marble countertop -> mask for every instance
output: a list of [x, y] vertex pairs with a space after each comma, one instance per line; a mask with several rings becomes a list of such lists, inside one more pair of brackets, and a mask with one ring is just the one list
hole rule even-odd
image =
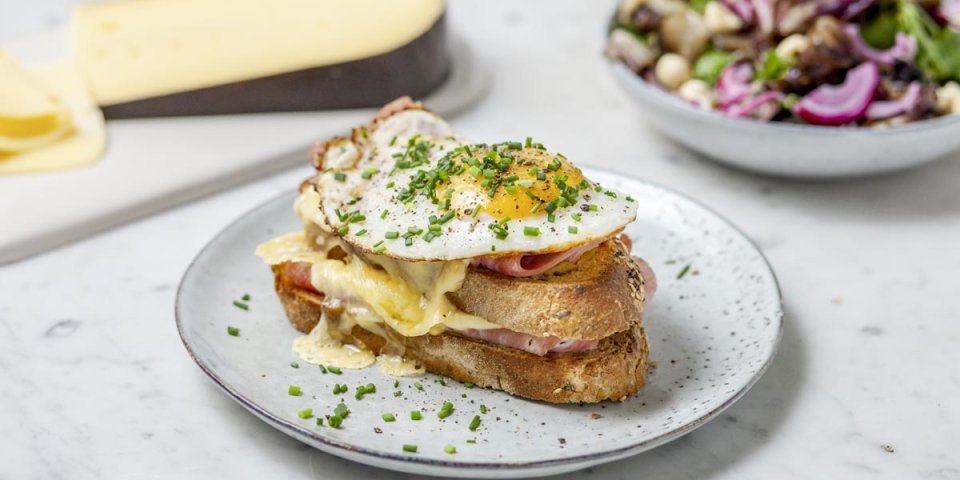
[[[570, 478], [731, 479], [891, 478], [960, 479], [960, 454], [954, 442], [960, 426], [960, 310], [951, 303], [960, 296], [960, 161], [945, 161], [897, 175], [857, 181], [818, 183], [770, 180], [722, 167], [682, 150], [655, 134], [613, 81], [599, 53], [608, 6], [589, 2], [450, 2], [451, 25], [470, 40], [492, 71], [491, 92], [476, 108], [452, 120], [458, 130], [481, 141], [531, 135], [575, 159], [658, 182], [695, 197], [733, 221], [757, 241], [771, 261], [783, 286], [787, 324], [780, 353], [768, 372], [750, 392], [717, 419], [677, 441], [632, 458], [566, 476]], [[260, 422], [219, 391], [189, 359], [177, 335], [172, 311], [177, 284], [188, 263], [214, 234], [250, 208], [296, 185], [308, 172], [307, 167], [266, 178], [0, 269], [0, 479], [56, 478], [391, 478], [403, 475], [361, 466], [315, 451]], [[12, 35], [64, 21], [66, 0], [20, 7], [28, 23], [0, 15], [0, 33]]]

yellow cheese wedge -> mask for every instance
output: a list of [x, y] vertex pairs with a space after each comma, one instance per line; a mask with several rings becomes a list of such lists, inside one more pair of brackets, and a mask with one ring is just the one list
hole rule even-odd
[[48, 91], [38, 79], [20, 66], [4, 51], [0, 49], [0, 154], [20, 152], [38, 148], [54, 142], [71, 131], [71, 119], [66, 107], [57, 96]]
[[77, 61], [99, 105], [105, 106], [360, 59], [388, 52], [415, 39], [429, 29], [443, 13], [443, 0], [139, 0], [100, 3], [76, 7], [72, 19], [72, 39]]
[[66, 108], [66, 114], [72, 125], [63, 136], [58, 137], [51, 143], [16, 153], [0, 152], [0, 174], [14, 174], [76, 167], [94, 162], [102, 155], [106, 142], [105, 126], [103, 116], [90, 95], [74, 64], [70, 61], [33, 69], [29, 72], [40, 82], [33, 82], [39, 88], [59, 99]]

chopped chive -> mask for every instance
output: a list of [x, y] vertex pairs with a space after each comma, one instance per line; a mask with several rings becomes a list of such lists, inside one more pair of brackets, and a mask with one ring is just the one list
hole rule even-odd
[[299, 364], [296, 362], [291, 362], [290, 365], [291, 368], [299, 368]]
[[414, 385], [414, 387], [418, 390], [422, 391], [424, 390], [422, 384], [419, 382], [415, 382]]
[[347, 234], [349, 231], [349, 225], [342, 225], [338, 230], [338, 234], [342, 236]]
[[404, 444], [402, 447], [403, 451], [406, 452], [412, 453], [416, 453], [418, 449], [417, 445], [408, 444]]
[[234, 327], [232, 326], [228, 326], [227, 329], [227, 333], [232, 336], [239, 336], [239, 332], [240, 332], [239, 328]]
[[422, 419], [422, 414], [419, 410], [415, 410], [410, 412], [410, 416], [411, 420], [418, 421]]
[[540, 229], [537, 227], [527, 226], [525, 227], [524, 228], [524, 235], [528, 236], [532, 236], [535, 237], [540, 235]]
[[333, 394], [337, 395], [342, 394], [347, 392], [349, 388], [346, 384], [335, 384], [333, 391]]
[[[438, 378], [438, 384], [439, 382], [441, 386], [446, 386], [445, 378], [443, 375], [439, 375]], [[509, 218], [508, 216], [507, 218]]]
[[371, 167], [367, 167], [362, 171], [361, 176], [364, 179], [370, 179], [378, 170], [375, 168]]
[[293, 396], [301, 396], [302, 394], [301, 387], [294, 385], [292, 385], [288, 387], [288, 395]]
[[687, 264], [678, 274], [676, 278], [678, 279], [682, 279], [689, 271], [691, 269], [691, 265]]
[[241, 299], [242, 301], [247, 302], [251, 300], [251, 298], [250, 294], [244, 294]]
[[393, 393], [394, 397], [398, 397], [402, 396], [402, 392], [398, 390]]
[[631, 202], [635, 202], [635, 199], [628, 195], [628, 196], [625, 197], [627, 201]]
[[385, 238], [388, 239], [395, 239], [399, 237], [399, 232], [395, 231], [387, 231], [389, 232], [385, 232]]
[[398, 388], [400, 384], [399, 380], [395, 380], [394, 384], [394, 388]]
[[446, 445], [444, 448], [444, 452], [448, 454], [453, 454], [457, 453], [456, 447], [452, 445]]
[[598, 211], [598, 206], [594, 204], [590, 204], [589, 206], [589, 210], [592, 212], [594, 212]]
[[360, 400], [367, 394], [376, 392], [376, 386], [372, 383], [368, 383], [367, 385], [363, 385], [356, 387], [355, 399]]
[[540, 210], [540, 209], [543, 204], [541, 203], [537, 203], [530, 211], [530, 213], [535, 213]]
[[525, 147], [529, 148], [532, 144], [532, 137], [526, 137], [525, 142]]
[[316, 425], [318, 426], [322, 426], [324, 425], [324, 421], [323, 417], [319, 417], [319, 415], [316, 419]]
[[327, 366], [326, 369], [330, 372], [334, 374], [338, 375], [342, 374], [342, 370], [338, 367], [332, 366]]
[[429, 225], [428, 230], [431, 232], [440, 232], [442, 231], [442, 227], [438, 224], [432, 224], [434, 225]]
[[392, 146], [391, 147], [395, 145], [397, 140], [397, 136], [395, 134], [391, 139], [388, 145], [388, 146]]
[[311, 409], [306, 409], [299, 411], [297, 414], [299, 418], [304, 419], [308, 419], [312, 417], [313, 417], [313, 410]]
[[344, 173], [340, 172], [336, 172], [334, 175], [334, 179], [339, 182], [344, 182], [348, 176]]
[[354, 234], [356, 235], [354, 236], [361, 236], [367, 233], [367, 231], [366, 229], [362, 229]]
[[388, 422], [395, 422], [396, 420], [395, 416], [391, 413], [383, 413], [382, 416], [383, 421]]
[[554, 223], [555, 221], [555, 217], [554, 213], [549, 213], [547, 216], [547, 221], [550, 223]]
[[475, 415], [471, 421], [469, 425], [469, 429], [472, 431], [476, 431], [479, 426], [481, 422], [480, 416], [479, 415]]
[[465, 441], [467, 442], [465, 443], [471, 444], [475, 444], [477, 443], [475, 439], [470, 439]]
[[567, 231], [568, 229], [568, 233], [575, 234], [579, 233], [578, 232], [578, 227], [574, 226], [568, 226]]
[[455, 215], [455, 211], [451, 210], [452, 211], [449, 211], [439, 218], [439, 222], [441, 225], [446, 223], [451, 220], [454, 216]]
[[233, 305], [238, 308], [244, 310], [249, 310], [249, 306], [239, 301], [233, 301]]
[[323, 365], [322, 364], [318, 364], [318, 366], [322, 373], [325, 374], [328, 372], [327, 368]]
[[478, 215], [480, 211], [480, 207], [478, 206], [474, 208], [474, 210], [471, 215], [472, 218], [476, 218]]
[[475, 166], [471, 166], [467, 171], [468, 174], [475, 178], [479, 178], [482, 174], [482, 170], [479, 167]]
[[342, 418], [346, 418], [349, 414], [350, 412], [346, 405], [344, 403], [340, 403], [335, 407], [334, 414]]
[[545, 180], [546, 178], [546, 177], [545, 173], [538, 171], [536, 174], [536, 179], [539, 180]]
[[466, 388], [470, 389], [474, 388], [475, 385], [473, 383], [469, 382], [464, 382], [463, 385]]
[[395, 186], [395, 182], [391, 181], [392, 182], [388, 182], [388, 185], [387, 183], [386, 188], [393, 188]]
[[329, 426], [333, 428], [337, 428], [337, 429], [341, 428], [343, 421], [343, 417], [336, 415], [327, 416], [327, 421]]
[[445, 401], [442, 406], [438, 413], [438, 418], [443, 419], [448, 417], [454, 412], [454, 407], [452, 403], [448, 401]]
[[480, 407], [480, 411], [482, 414], [486, 414], [488, 410], [486, 406], [487, 405], [481, 404]]
[[570, 215], [576, 222], [580, 222], [581, 218], [581, 215], [577, 213], [573, 213]]
[[412, 246], [413, 242], [413, 241], [412, 237], [406, 237], [404, 242], [405, 246]]

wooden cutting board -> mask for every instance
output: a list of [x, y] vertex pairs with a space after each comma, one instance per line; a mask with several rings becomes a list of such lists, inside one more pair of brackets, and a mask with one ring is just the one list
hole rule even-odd
[[[305, 164], [307, 147], [316, 140], [348, 132], [351, 127], [368, 121], [372, 114], [370, 109], [338, 111], [124, 120], [108, 121], [107, 153], [95, 165], [71, 170], [0, 177], [0, 264], [15, 261], [151, 213], [284, 169]], [[423, 101], [443, 116], [451, 116], [468, 107], [482, 96], [487, 78], [476, 57], [462, 39], [451, 38], [452, 71], [446, 83]], [[65, 30], [57, 30], [2, 46], [23, 64], [38, 64], [65, 58], [68, 47]]]

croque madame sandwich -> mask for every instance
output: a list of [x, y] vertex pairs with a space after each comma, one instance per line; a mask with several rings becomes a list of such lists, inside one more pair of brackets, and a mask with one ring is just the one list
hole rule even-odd
[[524, 397], [556, 403], [621, 400], [643, 386], [647, 367], [647, 341], [641, 321], [644, 304], [652, 296], [655, 281], [648, 265], [630, 255], [630, 240], [620, 232], [636, 217], [636, 200], [590, 181], [564, 157], [530, 141], [474, 145], [457, 136], [443, 119], [406, 97], [384, 106], [369, 125], [353, 130], [351, 138], [335, 138], [315, 146], [309, 153], [318, 173], [302, 184], [294, 207], [305, 229], [270, 240], [256, 250], [275, 272], [275, 287], [291, 324], [305, 335], [294, 341], [294, 350], [304, 361], [347, 368], [364, 368], [376, 363], [389, 374], [402, 375], [430, 372]]

